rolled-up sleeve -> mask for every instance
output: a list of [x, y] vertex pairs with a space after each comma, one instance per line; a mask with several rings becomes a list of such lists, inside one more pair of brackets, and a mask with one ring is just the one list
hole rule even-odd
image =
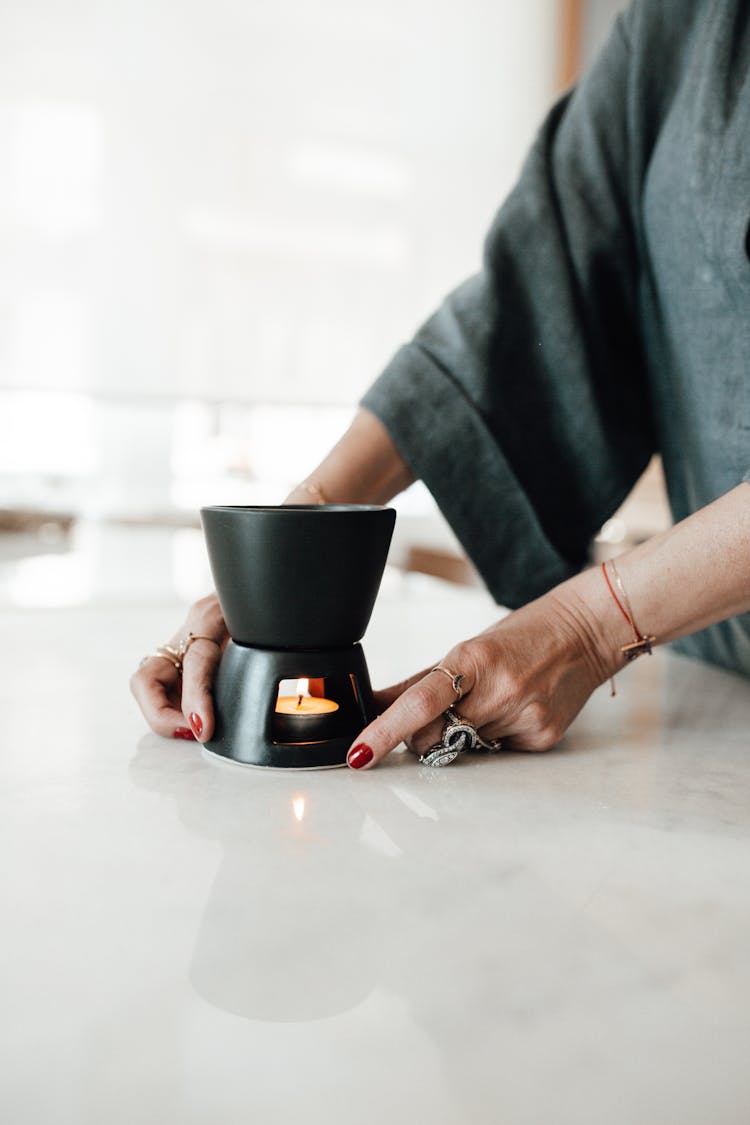
[[621, 502], [647, 463], [655, 445], [637, 313], [639, 233], [636, 217], [642, 137], [634, 144], [629, 20], [620, 18], [601, 57], [576, 90], [553, 107], [527, 159], [518, 184], [500, 210], [486, 240], [481, 272], [456, 289], [409, 343], [400, 349], [361, 402], [383, 422], [416, 477], [424, 481], [497, 601], [515, 608], [581, 568], [592, 535]]

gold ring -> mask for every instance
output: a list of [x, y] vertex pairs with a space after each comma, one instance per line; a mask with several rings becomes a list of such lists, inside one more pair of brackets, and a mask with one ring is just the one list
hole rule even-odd
[[456, 702], [462, 698], [464, 693], [460, 682], [466, 677], [461, 673], [454, 673], [441, 665], [437, 665], [430, 671], [433, 672], [439, 671], [448, 676], [451, 682], [456, 698]]
[[143, 656], [139, 663], [139, 668], [143, 666], [148, 660], [155, 658], [166, 659], [181, 675], [182, 669], [182, 660], [176, 649], [172, 646], [168, 645], [164, 645], [158, 649]]
[[170, 662], [180, 675], [182, 675], [184, 658], [192, 644], [199, 639], [205, 639], [215, 644], [221, 649], [221, 642], [207, 634], [195, 634], [191, 632], [178, 641], [176, 645], [166, 644], [158, 647], [156, 651], [146, 654], [139, 663], [140, 668], [151, 658], [161, 658]]
[[190, 632], [187, 636], [183, 638], [178, 642], [177, 649], [180, 656], [183, 660], [192, 643], [200, 639], [205, 639], [215, 644], [221, 649], [221, 643], [213, 637], [205, 634], [197, 634]]

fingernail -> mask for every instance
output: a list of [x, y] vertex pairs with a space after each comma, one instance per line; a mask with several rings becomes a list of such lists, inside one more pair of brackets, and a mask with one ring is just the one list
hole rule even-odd
[[195, 736], [191, 730], [187, 727], [176, 727], [173, 733], [173, 738], [193, 741], [195, 740]]
[[196, 738], [199, 739], [203, 731], [203, 721], [198, 713], [194, 712], [190, 714], [189, 719], [192, 730]]
[[352, 768], [359, 769], [367, 765], [373, 759], [373, 750], [363, 742], [353, 747], [349, 752], [347, 756], [347, 764]]

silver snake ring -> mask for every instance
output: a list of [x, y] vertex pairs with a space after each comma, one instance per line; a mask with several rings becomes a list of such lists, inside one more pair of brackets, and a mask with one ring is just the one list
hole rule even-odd
[[498, 751], [502, 745], [501, 739], [487, 741], [481, 737], [473, 724], [458, 714], [452, 707], [444, 712], [445, 721], [440, 742], [432, 747], [418, 759], [421, 764], [431, 767], [440, 767], [449, 765], [461, 755], [470, 751], [481, 750], [491, 753]]

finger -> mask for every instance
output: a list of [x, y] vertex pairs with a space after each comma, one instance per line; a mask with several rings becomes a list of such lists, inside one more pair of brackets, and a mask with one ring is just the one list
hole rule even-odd
[[177, 704], [179, 700], [179, 676], [177, 671], [161, 658], [153, 658], [146, 661], [131, 678], [130, 685], [132, 693], [151, 728], [162, 737], [173, 738], [183, 738], [192, 737], [185, 725], [184, 717]]
[[[404, 740], [407, 750], [417, 755], [423, 754], [440, 742], [444, 726], [444, 720], [442, 717], [433, 721]], [[385, 710], [409, 688], [429, 674], [436, 671], [436, 666], [431, 666], [402, 681], [389, 687], [374, 692], [376, 706], [381, 713]], [[468, 718], [467, 710], [473, 709], [469, 701], [462, 708], [462, 715]], [[455, 697], [449, 706], [458, 707], [460, 702]], [[469, 691], [466, 687], [461, 697]], [[464, 674], [464, 680], [468, 679]]]
[[375, 765], [400, 743], [410, 738], [440, 716], [455, 700], [455, 693], [447, 677], [427, 673], [410, 686], [376, 719], [362, 731], [347, 755], [347, 764], [356, 769], [370, 768]]
[[442, 715], [440, 718], [429, 723], [406, 741], [407, 749], [419, 757], [440, 743], [445, 725], [445, 720]]
[[200, 638], [192, 642], [183, 660], [182, 699], [183, 714], [195, 736], [200, 742], [206, 742], [212, 737], [215, 725], [212, 686], [222, 651], [221, 642]]
[[[428, 675], [434, 673], [440, 676], [447, 676], [448, 683], [452, 683], [453, 673], [449, 673], [443, 663], [426, 668], [410, 677], [391, 686], [374, 693], [375, 699], [381, 710], [385, 710], [389, 706], [405, 691]], [[467, 665], [467, 670], [463, 671], [460, 677], [461, 683], [461, 689], [457, 696], [454, 690], [454, 703], [469, 694], [475, 678]], [[455, 649], [444, 659], [453, 664], [453, 653], [459, 650]]]
[[196, 601], [190, 608], [188, 615], [181, 632], [175, 635], [174, 642], [190, 634], [204, 634], [223, 642], [224, 638], [228, 635], [217, 596], [214, 592]]
[[[420, 756], [435, 748], [442, 742], [443, 734], [446, 728], [446, 718], [442, 715], [439, 720], [434, 721], [415, 733], [407, 742], [407, 748], [412, 752]], [[480, 736], [486, 741], [492, 741], [502, 737], [503, 747], [507, 742], [504, 736], [505, 727], [495, 722], [480, 727], [463, 709], [458, 717], [474, 726]], [[454, 710], [455, 715], [459, 713]]]
[[403, 692], [429, 674], [432, 669], [427, 668], [406, 679], [383, 689], [378, 690], [373, 693], [378, 710], [381, 712], [387, 709]]

